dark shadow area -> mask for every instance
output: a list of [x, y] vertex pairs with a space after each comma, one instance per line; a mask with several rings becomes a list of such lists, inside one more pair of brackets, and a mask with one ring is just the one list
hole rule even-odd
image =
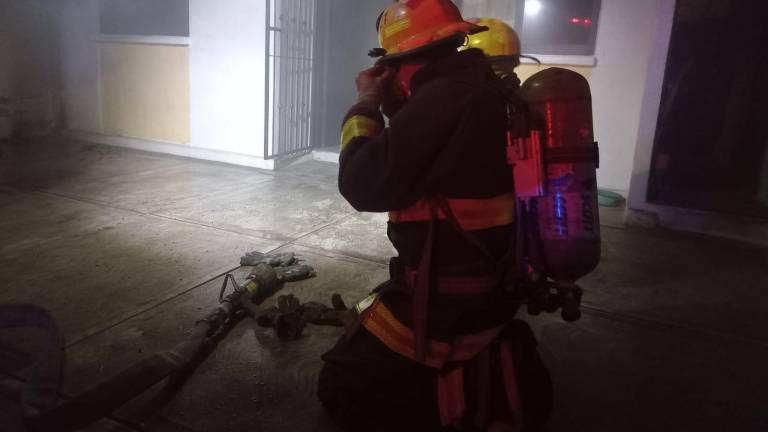
[[678, 2], [665, 78], [648, 193], [649, 202], [728, 214], [768, 218], [768, 132], [763, 124], [768, 112], [765, 102], [768, 98], [768, 53], [764, 45], [768, 37], [767, 14], [762, 1], [750, 0], [731, 2], [685, 0]]

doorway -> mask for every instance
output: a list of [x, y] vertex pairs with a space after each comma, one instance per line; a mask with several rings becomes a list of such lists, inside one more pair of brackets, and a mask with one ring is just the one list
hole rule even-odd
[[277, 159], [294, 157], [311, 151], [312, 129], [311, 115], [312, 111], [313, 79], [316, 66], [315, 59], [315, 39], [317, 15], [317, 0], [267, 0], [267, 94], [265, 147], [264, 151], [265, 159]]
[[768, 80], [768, 51], [764, 48], [768, 35], [767, 17], [762, 0], [744, 0], [736, 2], [724, 2], [716, 0], [679, 0], [676, 7], [653, 154], [647, 197], [650, 203], [728, 214], [768, 219], [768, 129], [764, 127], [764, 120], [768, 115]]
[[366, 55], [370, 49], [378, 46], [378, 38], [375, 24], [378, 16], [387, 6], [391, 5], [392, 0], [357, 0], [353, 2], [346, 0], [325, 0], [318, 3], [319, 11], [315, 45], [317, 56], [317, 70], [315, 81], [312, 143], [313, 148], [338, 153], [341, 123], [347, 111], [355, 102], [357, 96], [355, 84], [355, 78], [360, 71], [372, 66], [375, 61]]

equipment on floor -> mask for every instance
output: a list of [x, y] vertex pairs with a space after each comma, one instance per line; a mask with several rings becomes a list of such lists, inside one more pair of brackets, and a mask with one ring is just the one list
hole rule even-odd
[[[243, 284], [238, 284], [233, 274], [227, 274], [223, 281], [219, 297], [219, 305], [196, 322], [187, 339], [168, 350], [156, 353], [127, 368], [110, 379], [47, 411], [28, 417], [26, 421], [27, 430], [34, 432], [65, 432], [78, 430], [108, 415], [127, 402], [168, 377], [168, 385], [148, 405], [148, 409], [154, 411], [161, 402], [167, 402], [175, 393], [200, 362], [214, 349], [232, 327], [247, 315], [256, 316], [259, 304], [279, 291], [284, 283], [313, 277], [315, 273], [311, 267], [300, 263], [294, 254], [267, 255], [258, 253], [249, 253], [244, 258], [256, 264]], [[231, 285], [233, 289], [227, 294], [227, 288]]]
[[[507, 153], [508, 163], [513, 166], [518, 204], [518, 261], [522, 272], [533, 274], [527, 286], [530, 312], [535, 314], [544, 311], [553, 312], [562, 306], [562, 317], [570, 322], [580, 318], [581, 289], [575, 284], [577, 280], [591, 272], [599, 262], [601, 253], [597, 185], [595, 171], [599, 164], [597, 144], [593, 138], [591, 96], [588, 82], [578, 73], [562, 68], [549, 68], [530, 77], [521, 87], [519, 93], [524, 103], [523, 107], [510, 102]], [[510, 101], [520, 101], [513, 97]]]
[[626, 200], [621, 194], [614, 192], [602, 189], [598, 189], [598, 203], [600, 207], [620, 207], [625, 205]]
[[253, 316], [260, 326], [274, 328], [276, 335], [283, 341], [297, 340], [308, 323], [327, 326], [344, 327], [348, 312], [339, 294], [333, 294], [332, 301], [333, 308], [317, 302], [302, 303], [293, 294], [278, 297], [277, 305], [260, 311]]

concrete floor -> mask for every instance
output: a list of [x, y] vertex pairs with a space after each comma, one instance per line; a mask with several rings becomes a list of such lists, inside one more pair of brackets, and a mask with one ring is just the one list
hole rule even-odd
[[[0, 303], [35, 302], [53, 311], [66, 338], [68, 355], [64, 394], [73, 395], [101, 381], [149, 353], [173, 345], [215, 301], [223, 273], [237, 270], [240, 255], [247, 251], [295, 251], [318, 270], [318, 277], [285, 287], [303, 300], [328, 301], [331, 293], [340, 292], [349, 300], [360, 297], [388, 275], [385, 264], [393, 251], [386, 239], [383, 215], [357, 214], [336, 192], [336, 165], [312, 160], [275, 173], [56, 140], [0, 145]], [[582, 281], [586, 292], [583, 320], [566, 325], [556, 316], [527, 317], [540, 341], [540, 349], [552, 371], [556, 388], [556, 406], [551, 431], [768, 431], [768, 263], [768, 249], [685, 234], [624, 228], [619, 210], [603, 209], [604, 258], [598, 270]], [[272, 333], [247, 320], [234, 329], [170, 404], [141, 429], [136, 423], [149, 392], [94, 427], [90, 431], [334, 431], [314, 397], [320, 355], [341, 334], [337, 328], [309, 326], [301, 340], [281, 344]]]

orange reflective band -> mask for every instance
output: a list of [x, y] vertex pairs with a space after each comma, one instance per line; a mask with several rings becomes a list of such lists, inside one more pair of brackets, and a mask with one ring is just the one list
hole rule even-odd
[[[394, 351], [410, 359], [415, 359], [415, 341], [413, 331], [401, 323], [381, 301], [377, 300], [368, 312], [363, 320], [362, 325], [388, 347]], [[428, 366], [438, 369], [442, 368], [451, 350], [451, 346], [446, 343], [434, 341], [428, 342], [426, 359], [424, 363]]]
[[[506, 194], [488, 199], [447, 199], [448, 204], [461, 228], [468, 231], [484, 229], [507, 225], [514, 222], [515, 207], [515, 194]], [[389, 221], [395, 223], [428, 221], [432, 219], [432, 212], [430, 204], [423, 199], [408, 209], [389, 212]], [[438, 212], [438, 219], [443, 220], [448, 219], [441, 208]]]
[[343, 151], [352, 139], [362, 136], [373, 136], [379, 133], [382, 127], [380, 123], [368, 117], [360, 115], [356, 115], [348, 119], [344, 124], [342, 128], [341, 141], [341, 150]]
[[382, 37], [386, 39], [390, 38], [394, 35], [408, 29], [411, 25], [411, 19], [405, 18], [382, 27]]
[[[410, 359], [415, 361], [415, 340], [413, 331], [399, 321], [378, 298], [365, 315], [362, 322], [363, 326], [389, 348], [398, 353]], [[465, 361], [472, 359], [497, 337], [502, 327], [495, 327], [479, 333], [459, 336], [455, 339], [453, 344], [432, 340], [428, 342], [426, 359], [423, 363], [427, 366], [437, 369], [442, 369], [446, 363]]]

